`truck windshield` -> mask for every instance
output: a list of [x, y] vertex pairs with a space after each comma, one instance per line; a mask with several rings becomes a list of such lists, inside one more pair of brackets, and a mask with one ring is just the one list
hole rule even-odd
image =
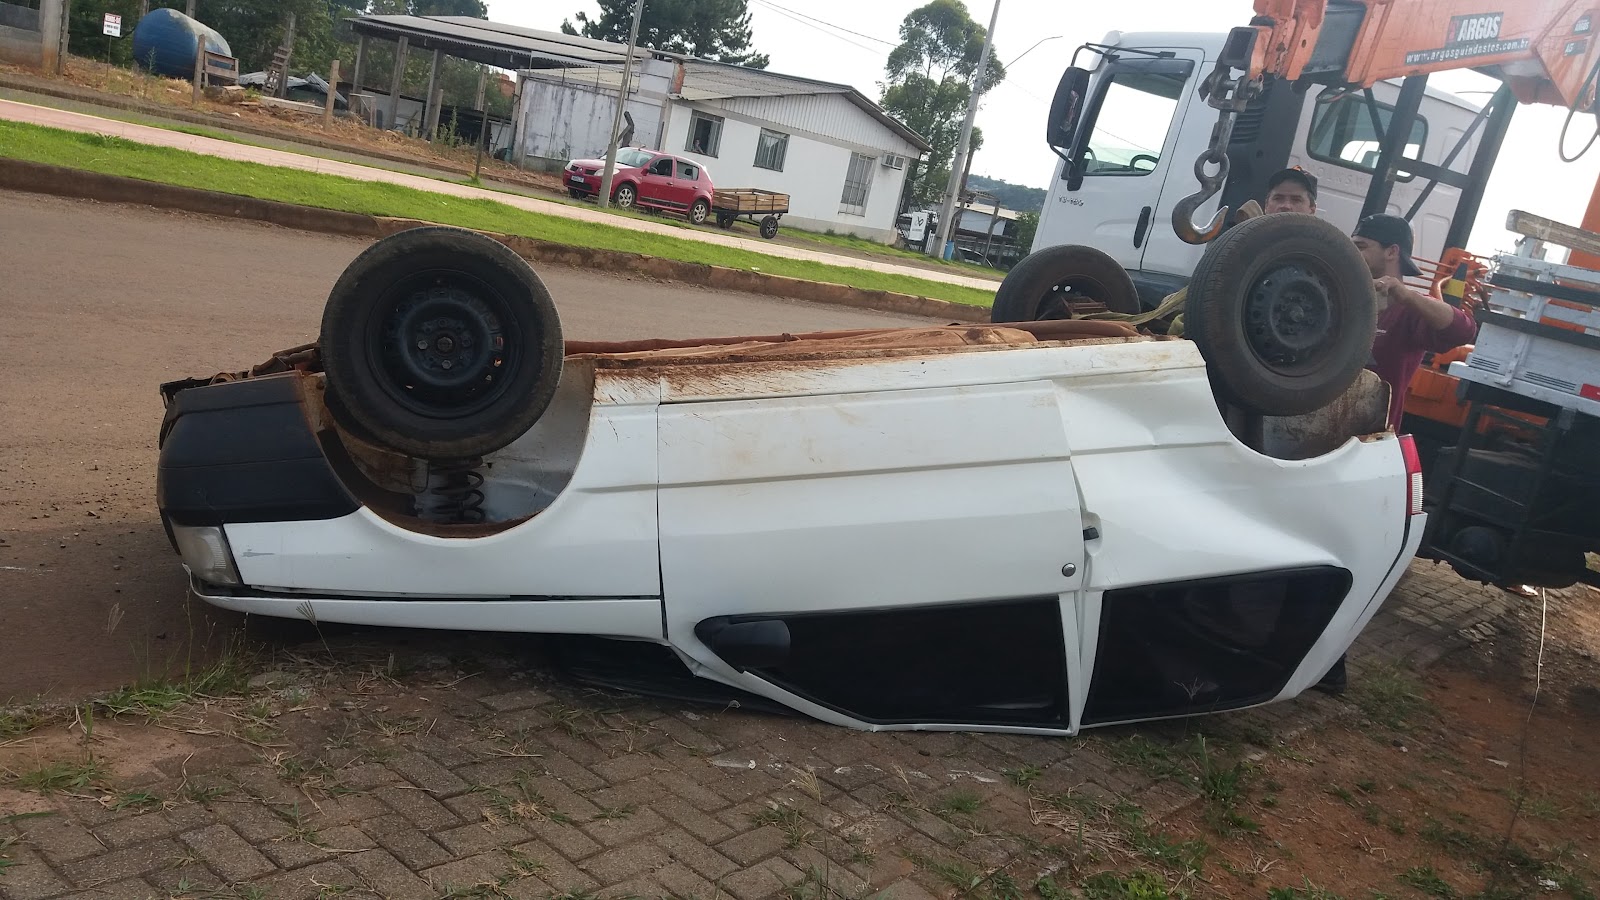
[[1184, 74], [1147, 72], [1130, 67], [1110, 76], [1089, 137], [1083, 150], [1082, 170], [1085, 175], [1147, 175], [1157, 167], [1187, 79]]

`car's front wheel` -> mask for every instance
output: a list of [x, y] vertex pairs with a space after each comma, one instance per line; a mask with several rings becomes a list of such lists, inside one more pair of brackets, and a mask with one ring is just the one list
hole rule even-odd
[[636, 190], [632, 184], [623, 184], [616, 188], [613, 194], [613, 206], [624, 209], [633, 208], [637, 199]]

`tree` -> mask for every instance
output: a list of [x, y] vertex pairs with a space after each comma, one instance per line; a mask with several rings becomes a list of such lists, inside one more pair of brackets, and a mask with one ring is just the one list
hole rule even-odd
[[[765, 70], [770, 58], [753, 50], [748, 0], [646, 0], [640, 19], [638, 43], [654, 49]], [[634, 0], [597, 0], [601, 12], [593, 19], [580, 10], [575, 17], [581, 28], [575, 27], [565, 19], [560, 26], [563, 33], [626, 44], [631, 28]]]
[[[908, 175], [903, 208], [933, 204], [943, 197], [987, 31], [973, 20], [961, 0], [934, 0], [906, 15], [900, 29], [901, 43], [891, 52], [886, 66], [888, 77], [881, 102], [884, 109], [929, 141], [933, 149]], [[1004, 78], [1004, 69], [992, 47], [981, 90], [984, 94]]]

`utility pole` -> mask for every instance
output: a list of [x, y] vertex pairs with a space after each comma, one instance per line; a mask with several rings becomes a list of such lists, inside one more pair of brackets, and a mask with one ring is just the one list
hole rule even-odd
[[964, 179], [963, 174], [966, 167], [971, 134], [983, 85], [983, 79], [992, 47], [994, 32], [1001, 0], [995, 0], [990, 22], [978, 65], [975, 71], [968, 107], [957, 148], [957, 154], [952, 163], [950, 177], [938, 223], [938, 233], [931, 254], [943, 258], [945, 245], [954, 229], [953, 219], [958, 194]]
[[617, 152], [619, 132], [622, 126], [624, 107], [627, 100], [633, 60], [644, 0], [635, 0], [627, 52], [624, 64], [616, 109], [612, 128], [609, 133], [608, 149], [599, 193], [596, 198], [599, 206], [604, 208], [609, 206]]

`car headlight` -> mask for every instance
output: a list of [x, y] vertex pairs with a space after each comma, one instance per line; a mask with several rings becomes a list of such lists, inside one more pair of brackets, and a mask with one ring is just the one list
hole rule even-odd
[[179, 554], [185, 564], [197, 579], [211, 584], [237, 586], [242, 584], [223, 530], [220, 526], [174, 526], [173, 531]]

